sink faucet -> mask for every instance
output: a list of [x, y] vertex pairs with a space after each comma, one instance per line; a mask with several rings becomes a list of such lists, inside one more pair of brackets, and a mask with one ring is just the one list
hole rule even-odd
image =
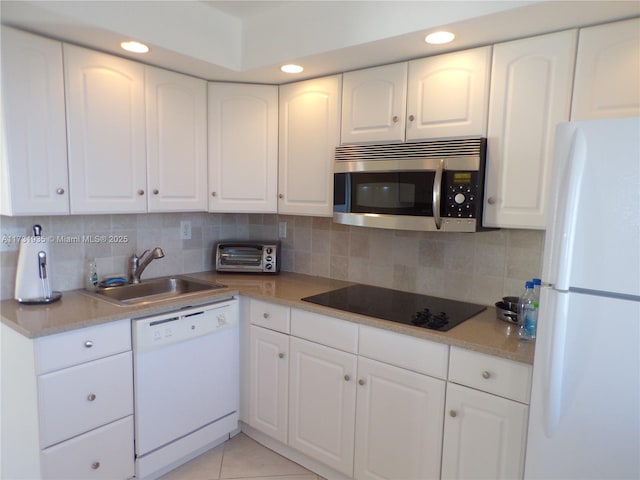
[[139, 257], [133, 254], [130, 261], [130, 268], [129, 275], [131, 283], [136, 284], [140, 282], [140, 277], [147, 266], [154, 260], [164, 257], [164, 251], [159, 247], [155, 247], [145, 259], [144, 257], [150, 250], [145, 250]]

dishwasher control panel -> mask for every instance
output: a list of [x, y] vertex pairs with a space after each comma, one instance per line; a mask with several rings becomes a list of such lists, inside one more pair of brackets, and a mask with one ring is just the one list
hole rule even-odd
[[239, 320], [238, 303], [236, 299], [184, 309], [164, 314], [134, 319], [132, 323], [133, 344], [135, 352], [143, 352], [185, 341], [233, 328], [237, 328]]

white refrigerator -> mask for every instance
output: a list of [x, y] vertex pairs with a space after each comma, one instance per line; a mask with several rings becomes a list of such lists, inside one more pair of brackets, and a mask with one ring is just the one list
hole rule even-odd
[[535, 354], [527, 447], [525, 461], [526, 480], [549, 479], [640, 479], [640, 118], [630, 118], [562, 123], [556, 131], [553, 183], [544, 252], [543, 277]]

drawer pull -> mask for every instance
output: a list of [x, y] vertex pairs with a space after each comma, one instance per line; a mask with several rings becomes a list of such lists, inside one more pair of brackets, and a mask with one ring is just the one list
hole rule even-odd
[[263, 318], [268, 319], [270, 316], [270, 314], [266, 312], [264, 313], [263, 314]]
[[101, 464], [99, 464], [101, 463], [96, 461], [91, 464], [91, 467], [94, 471], [95, 470], [99, 469]]
[[362, 386], [365, 385], [366, 381], [364, 379], [360, 379], [358, 382], [358, 384]]
[[94, 345], [92, 341], [88, 340], [86, 341], [85, 341], [84, 345], [86, 348], [90, 348]]
[[491, 373], [488, 371], [483, 371], [482, 373], [482, 377], [485, 379], [489, 379], [491, 377]]
[[93, 393], [92, 393], [88, 395], [87, 399], [88, 401], [92, 402], [96, 399], [96, 395]]
[[457, 417], [457, 411], [453, 410], [450, 410], [449, 415], [453, 418]]
[[344, 380], [346, 381], [350, 381], [350, 376], [347, 374], [344, 375]]
[[278, 356], [281, 360], [282, 359], [285, 357], [285, 354], [283, 353], [279, 353]]

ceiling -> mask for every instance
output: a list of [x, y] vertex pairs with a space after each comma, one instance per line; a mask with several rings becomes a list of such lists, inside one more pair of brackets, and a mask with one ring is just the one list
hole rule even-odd
[[[500, 42], [580, 26], [586, 26], [640, 15], [640, 1], [508, 1], [366, 1], [198, 1], [194, 0], [100, 1], [62, 1], [0, 0], [0, 19], [3, 23], [54, 38], [135, 59], [150, 64], [211, 80], [278, 84]], [[441, 47], [424, 44], [424, 34], [438, 29], [452, 30], [457, 36], [453, 43]], [[118, 48], [123, 39], [134, 39], [147, 43], [152, 50], [143, 56], [126, 53]], [[279, 65], [292, 62], [302, 64], [306, 71], [294, 77], [280, 72]]]

